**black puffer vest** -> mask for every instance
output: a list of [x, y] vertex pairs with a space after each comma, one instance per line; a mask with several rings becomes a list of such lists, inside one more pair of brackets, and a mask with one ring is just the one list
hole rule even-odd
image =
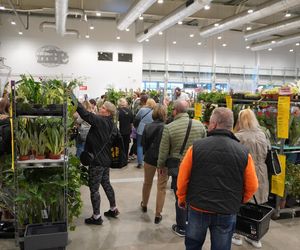
[[208, 137], [197, 141], [193, 145], [193, 161], [192, 172], [188, 188], [187, 201], [191, 206], [213, 212], [224, 214], [234, 214], [238, 212], [243, 196], [244, 173], [248, 160], [248, 152], [246, 148], [240, 144], [237, 138], [229, 130], [223, 130], [217, 129], [208, 133]]

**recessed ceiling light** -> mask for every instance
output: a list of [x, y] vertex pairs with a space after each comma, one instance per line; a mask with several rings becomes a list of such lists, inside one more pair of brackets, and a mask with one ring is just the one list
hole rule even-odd
[[205, 10], [209, 10], [210, 9], [210, 5], [205, 5], [204, 8]]
[[190, 34], [189, 37], [193, 38], [194, 36], [194, 34]]
[[171, 42], [175, 45], [177, 42], [175, 41]]
[[101, 16], [101, 12], [97, 12], [96, 15], [96, 16], [100, 17], [98, 16]]
[[223, 43], [222, 46], [225, 47], [228, 45], [225, 43]]
[[181, 25], [184, 23], [182, 21], [178, 21], [178, 24]]
[[5, 7], [2, 5], [0, 5], [0, 10], [5, 10]]
[[140, 15], [139, 18], [139, 20], [143, 20], [144, 19], [142, 15]]
[[291, 17], [291, 13], [287, 12], [285, 15], [285, 17]]
[[11, 21], [11, 25], [16, 25], [16, 22], [15, 21]]
[[200, 42], [198, 42], [197, 45], [199, 45], [199, 46], [203, 44]]
[[272, 40], [271, 43], [274, 44], [277, 42], [274, 40]]
[[149, 42], [149, 39], [144, 40], [147, 42]]
[[268, 51], [272, 51], [272, 48], [268, 48]]
[[157, 34], [162, 35], [163, 35], [163, 32], [161, 31]]
[[245, 37], [245, 41], [248, 41], [247, 37], [246, 39]]
[[21, 31], [18, 32], [19, 35], [23, 35], [23, 32]]
[[246, 49], [250, 49], [250, 46], [246, 46]]
[[158, 0], [157, 3], [161, 4], [165, 1], [162, 0]]
[[294, 45], [299, 46], [300, 44], [300, 43], [297, 43]]
[[215, 27], [219, 26], [219, 23], [215, 23], [214, 25]]
[[217, 39], [220, 40], [222, 39], [222, 36], [218, 36]]
[[250, 14], [254, 12], [252, 9], [249, 9], [247, 12]]
[[131, 30], [128, 28], [125, 29], [127, 32]]
[[120, 40], [120, 36], [117, 36], [116, 39], [119, 40]]
[[92, 24], [89, 28], [90, 30], [94, 30], [94, 26]]
[[289, 52], [294, 52], [294, 50], [292, 49], [290, 49]]
[[247, 32], [248, 31], [252, 30], [252, 28], [253, 27], [249, 26], [247, 27], [246, 28]]
[[85, 35], [85, 38], [89, 39], [91, 37], [89, 35]]

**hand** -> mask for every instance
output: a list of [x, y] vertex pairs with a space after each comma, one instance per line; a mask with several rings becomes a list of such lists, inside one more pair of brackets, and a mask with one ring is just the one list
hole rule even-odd
[[158, 174], [162, 176], [163, 176], [167, 174], [167, 168], [163, 167], [162, 168], [158, 168]]
[[185, 211], [186, 207], [186, 203], [184, 202], [180, 202], [182, 203], [178, 203], [178, 205], [180, 209], [184, 209]]

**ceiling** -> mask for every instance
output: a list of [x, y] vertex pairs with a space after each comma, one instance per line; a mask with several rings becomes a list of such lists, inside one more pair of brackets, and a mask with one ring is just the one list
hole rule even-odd
[[[211, 0], [211, 8], [207, 10], [202, 9], [191, 16], [183, 20], [183, 25], [188, 26], [197, 26], [201, 29], [215, 22], [220, 22], [226, 18], [231, 17], [249, 9], [254, 8], [262, 4], [277, 1], [263, 0]], [[113, 19], [117, 20], [130, 9], [135, 0], [69, 0], [68, 7], [71, 8], [84, 10], [88, 19]], [[18, 13], [33, 15], [54, 15], [55, 1], [51, 0], [35, 1], [37, 0], [0, 0], [0, 5], [3, 5], [7, 8], [4, 10], [0, 10], [0, 15], [3, 13], [12, 12], [11, 2]], [[263, 17], [252, 22], [241, 25], [237, 25], [231, 29], [244, 32], [247, 26], [251, 25], [252, 30], [261, 27], [269, 25], [286, 20], [290, 18], [300, 17], [300, 0], [298, 5], [291, 8], [271, 15], [267, 17]], [[154, 23], [167, 15], [185, 2], [184, 0], [164, 0], [163, 4], [154, 3], [144, 14], [144, 22]], [[300, 25], [292, 29], [267, 37], [260, 38], [254, 42], [276, 38], [280, 38], [299, 33]], [[289, 18], [285, 17], [287, 11], [293, 15]], [[96, 16], [96, 12], [101, 12], [101, 17]]]

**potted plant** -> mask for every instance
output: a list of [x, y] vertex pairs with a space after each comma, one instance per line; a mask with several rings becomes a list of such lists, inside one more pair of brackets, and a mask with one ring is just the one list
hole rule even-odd
[[300, 200], [300, 165], [292, 164], [293, 163], [289, 163], [287, 164], [286, 173], [285, 186], [287, 195], [287, 199], [286, 203], [290, 205], [288, 206], [291, 207], [300, 203], [299, 198]]
[[28, 134], [26, 130], [22, 130], [24, 131], [18, 131], [16, 134], [16, 138], [18, 147], [19, 157], [19, 161], [29, 160], [30, 159], [31, 141]]
[[36, 131], [34, 131], [34, 134], [32, 142], [32, 148], [35, 152], [35, 159], [40, 159], [38, 160], [45, 159], [45, 155], [47, 140], [45, 133], [45, 130], [41, 130], [40, 132]]
[[52, 159], [60, 159], [61, 154], [64, 148], [64, 129], [61, 127], [59, 128], [55, 126], [51, 127], [47, 127], [45, 132], [46, 134], [47, 141], [46, 146], [49, 150], [49, 158]]

